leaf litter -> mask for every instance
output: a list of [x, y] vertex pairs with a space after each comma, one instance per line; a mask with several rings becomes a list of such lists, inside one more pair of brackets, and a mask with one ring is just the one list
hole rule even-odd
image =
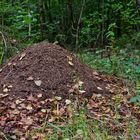
[[[126, 127], [128, 122], [133, 120], [133, 119], [137, 121], [136, 130], [140, 132], [140, 107], [129, 103], [128, 100], [134, 93], [133, 90], [131, 95], [127, 92], [126, 88], [123, 83], [123, 81], [116, 77], [107, 76], [99, 72], [94, 71], [86, 65], [81, 62], [75, 58], [73, 54], [57, 45], [42, 42], [29, 47], [20, 54], [17, 54], [6, 63], [4, 65], [1, 69], [0, 74], [0, 129], [4, 135], [0, 135], [3, 139], [5, 135], [10, 135], [11, 137], [15, 137], [15, 139], [24, 139], [28, 138], [27, 133], [34, 129], [38, 128], [45, 122], [60, 122], [63, 126], [65, 123], [65, 121], [73, 116], [73, 111], [83, 107], [83, 105], [87, 113], [85, 117], [105, 121], [109, 133], [114, 133], [119, 132], [126, 131]], [[77, 131], [77, 135], [83, 137], [81, 130]], [[32, 136], [36, 138], [39, 136]], [[118, 122], [116, 125], [116, 119]]]

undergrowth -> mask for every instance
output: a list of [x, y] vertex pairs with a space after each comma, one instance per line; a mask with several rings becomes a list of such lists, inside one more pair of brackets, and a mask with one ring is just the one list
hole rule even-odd
[[[81, 110], [80, 113], [75, 112], [72, 117], [72, 118], [68, 120], [63, 122], [61, 121], [51, 123], [49, 122], [44, 122], [40, 128], [35, 129], [27, 134], [31, 139], [34, 138], [39, 138], [42, 140], [96, 140], [130, 140], [135, 139], [135, 135], [137, 140], [138, 138], [139, 140], [139, 129], [136, 129], [137, 123], [134, 118], [126, 124], [126, 128], [121, 132], [114, 133], [112, 130], [108, 130], [107, 125], [105, 119], [104, 121], [98, 120], [95, 118], [88, 118], [87, 113], [86, 111]], [[136, 96], [130, 99], [130, 102], [134, 102], [136, 105], [140, 105], [140, 54], [140, 50], [134, 50], [130, 52], [130, 50], [124, 49], [120, 49], [118, 52], [109, 56], [105, 54], [105, 50], [100, 50], [95, 53], [87, 51], [83, 51], [77, 54], [77, 57], [82, 61], [87, 64], [92, 68], [111, 75], [115, 75], [120, 77], [125, 80], [126, 85], [130, 89], [135, 87], [136, 91]], [[4, 136], [6, 140], [14, 140], [14, 137], [12, 137]]]
[[125, 82], [125, 83], [129, 90], [130, 90], [134, 89], [136, 93], [136, 96], [130, 99], [130, 102], [133, 102], [139, 105], [140, 105], [140, 50], [136, 49], [134, 50], [124, 49], [120, 49], [118, 48], [116, 52], [113, 54], [107, 54], [109, 53], [105, 50], [99, 50], [95, 52], [83, 51], [77, 54], [77, 56], [82, 62], [87, 64], [92, 68], [104, 73], [121, 77]]
[[42, 127], [35, 129], [31, 132], [30, 132], [26, 135], [31, 139], [35, 138], [39, 138], [42, 140], [94, 140], [92, 139], [97, 140], [130, 140], [134, 138], [136, 133], [136, 122], [134, 121], [130, 121], [130, 122], [126, 124], [126, 131], [123, 130], [122, 132], [112, 131], [107, 128], [107, 123], [106, 121], [102, 121], [94, 118], [86, 117], [88, 116], [86, 111], [81, 110], [79, 113], [74, 113], [72, 117], [68, 120], [63, 122], [60, 121], [51, 123], [49, 122], [45, 122], [42, 126]]

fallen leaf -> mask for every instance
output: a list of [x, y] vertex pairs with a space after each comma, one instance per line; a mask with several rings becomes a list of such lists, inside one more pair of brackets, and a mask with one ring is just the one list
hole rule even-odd
[[28, 104], [26, 107], [27, 110], [32, 110], [33, 108], [31, 104]]
[[37, 97], [40, 98], [42, 97], [42, 94], [38, 94]]
[[22, 103], [22, 101], [18, 99], [16, 100], [16, 104], [18, 104]]
[[79, 93], [83, 94], [84, 93], [87, 91], [83, 90], [79, 90]]
[[2, 72], [2, 69], [0, 69], [0, 72]]
[[56, 96], [55, 95], [55, 99], [59, 101], [63, 98], [62, 97]]
[[68, 61], [69, 65], [73, 66], [74, 64], [70, 61]]
[[41, 101], [41, 104], [45, 104], [45, 101]]
[[71, 56], [67, 56], [68, 60], [71, 61], [72, 61], [72, 57]]
[[89, 100], [88, 105], [87, 103], [87, 107], [88, 109], [97, 108], [99, 107], [99, 104], [92, 100]]
[[20, 113], [20, 111], [16, 109], [11, 112], [15, 115], [16, 115]]
[[9, 62], [8, 65], [9, 66], [13, 63]]
[[104, 90], [100, 87], [97, 87], [98, 90]]
[[98, 74], [95, 70], [93, 73], [93, 75], [99, 75], [99, 72]]
[[78, 83], [79, 86], [81, 86], [85, 83], [84, 82], [79, 80]]
[[65, 109], [64, 108], [60, 108], [59, 113], [61, 117], [65, 112]]
[[60, 110], [53, 110], [52, 113], [53, 111], [54, 115], [58, 116], [60, 114], [59, 111]]
[[16, 108], [16, 104], [14, 103], [12, 103], [11, 108], [14, 109]]
[[35, 99], [32, 94], [26, 98], [28, 99], [26, 100], [32, 101], [36, 101], [36, 97]]
[[55, 117], [52, 116], [48, 121], [49, 122], [54, 122], [55, 121]]
[[3, 91], [4, 93], [5, 91], [5, 93], [9, 91], [8, 88], [4, 88]]
[[21, 138], [19, 139], [21, 140], [25, 140], [27, 139], [23, 137]]
[[106, 108], [105, 113], [108, 113], [112, 110], [110, 108]]
[[0, 94], [0, 99], [3, 98], [7, 97], [9, 94]]
[[41, 109], [41, 112], [46, 113], [48, 111], [45, 109]]
[[32, 81], [33, 79], [32, 75], [31, 77], [30, 75], [27, 79], [27, 81]]
[[32, 118], [28, 116], [27, 119], [26, 124], [30, 125], [33, 124], [33, 119]]
[[26, 108], [25, 104], [21, 103], [23, 104], [20, 104], [21, 108]]
[[11, 85], [6, 86], [9, 88], [10, 88], [14, 87]]
[[22, 60], [26, 55], [26, 53], [22, 53], [19, 60]]
[[35, 80], [34, 82], [37, 86], [41, 86], [42, 82], [41, 80]]
[[71, 100], [67, 99], [65, 101], [66, 105], [67, 105], [71, 104]]

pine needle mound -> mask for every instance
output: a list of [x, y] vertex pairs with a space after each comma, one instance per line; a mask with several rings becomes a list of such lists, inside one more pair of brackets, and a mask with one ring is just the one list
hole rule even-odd
[[[47, 122], [59, 122], [61, 126], [61, 124], [65, 124], [65, 121], [71, 118], [74, 110], [78, 110], [83, 107], [87, 112], [87, 118], [92, 118], [98, 120], [105, 120], [108, 131], [112, 133], [116, 133], [116, 129], [119, 132], [125, 132], [126, 125], [131, 119], [131, 114], [139, 120], [139, 108], [128, 103], [127, 99], [131, 98], [130, 97], [122, 81], [115, 77], [107, 76], [93, 70], [78, 60], [77, 60], [75, 56], [67, 50], [57, 45], [49, 43], [42, 42], [29, 47], [27, 49], [16, 55], [1, 67], [0, 72], [0, 129], [2, 132], [2, 136], [0, 132], [0, 136], [4, 139], [6, 134], [16, 137], [17, 140], [24, 137], [28, 139], [27, 131], [30, 134], [34, 129], [38, 128], [43, 124]], [[116, 117], [119, 124], [121, 125], [116, 125], [114, 124]], [[121, 116], [119, 121], [118, 119], [118, 115], [116, 116], [116, 112]], [[140, 125], [136, 125], [139, 127]]]
[[[68, 98], [75, 98], [73, 92], [77, 92], [78, 88], [82, 92], [81, 96], [89, 98], [94, 94], [110, 94], [112, 90], [109, 88], [109, 84], [113, 81], [107, 79], [98, 73], [92, 70], [87, 66], [78, 61], [70, 52], [64, 49], [59, 46], [52, 44], [40, 43], [28, 48], [21, 53], [17, 55], [2, 67], [0, 75], [0, 92], [7, 91], [8, 95], [14, 98], [22, 97], [26, 97], [30, 95], [37, 95], [41, 93], [45, 98], [50, 98], [54, 96], [60, 96], [65, 99]], [[114, 79], [113, 84], [119, 81], [115, 80]], [[77, 86], [78, 83], [82, 85]]]

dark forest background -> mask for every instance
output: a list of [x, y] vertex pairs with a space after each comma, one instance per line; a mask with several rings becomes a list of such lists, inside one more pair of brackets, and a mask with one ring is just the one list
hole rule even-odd
[[140, 83], [139, 79], [140, 73], [140, 1], [138, 0], [70, 0], [1, 0], [0, 3], [0, 65], [4, 62], [14, 54], [19, 51], [23, 48], [38, 42], [45, 41], [55, 43], [60, 45], [76, 53], [78, 57], [93, 68], [107, 73], [121, 76], [130, 80], [130, 87], [132, 87], [131, 84], [135, 85], [140, 94]]
[[61, 45], [67, 47], [72, 50], [78, 50], [82, 48], [86, 49], [88, 48], [92, 49], [101, 48], [106, 48], [110, 46], [115, 47], [126, 47], [131, 46], [132, 49], [140, 45], [140, 20], [139, 15], [137, 11], [138, 4], [133, 0], [84, 0], [0, 0], [0, 22], [1, 40], [0, 45], [3, 45], [4, 38], [8, 47], [16, 47], [16, 50], [22, 44], [30, 44], [41, 41], [45, 40], [49, 42], [56, 42]]

